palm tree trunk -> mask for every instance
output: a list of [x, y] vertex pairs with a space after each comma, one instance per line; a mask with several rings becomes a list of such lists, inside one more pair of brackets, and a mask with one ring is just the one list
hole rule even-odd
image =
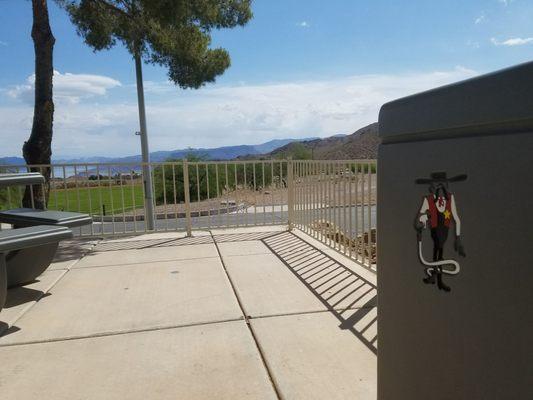
[[[55, 40], [50, 27], [48, 13], [47, 0], [32, 0], [33, 18], [33, 23], [31, 35], [34, 43], [35, 57], [35, 98], [33, 123], [29, 140], [24, 143], [23, 150], [24, 159], [28, 165], [51, 164], [51, 148], [53, 129], [53, 120], [54, 106], [52, 94], [53, 86], [53, 48]], [[33, 190], [34, 204], [36, 208], [45, 209], [50, 187], [50, 167], [38, 168], [34, 167], [30, 169], [35, 172], [41, 172], [45, 177], [46, 183], [44, 187], [36, 186]], [[32, 205], [30, 189], [27, 188], [24, 196], [23, 203], [26, 208]]]

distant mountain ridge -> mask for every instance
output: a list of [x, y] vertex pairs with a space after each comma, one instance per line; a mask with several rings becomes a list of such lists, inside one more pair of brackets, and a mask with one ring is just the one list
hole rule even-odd
[[[339, 134], [327, 138], [277, 139], [256, 145], [246, 145], [226, 146], [214, 148], [194, 148], [152, 152], [150, 155], [153, 162], [161, 162], [170, 159], [182, 159], [190, 155], [195, 155], [207, 160], [259, 159], [284, 158], [290, 157], [294, 159], [301, 158], [301, 154], [306, 154], [306, 158], [321, 159], [377, 159], [377, 149], [380, 142], [378, 135], [378, 122], [366, 126], [349, 135]], [[110, 157], [90, 157], [71, 159], [53, 159], [53, 163], [75, 164], [84, 163], [127, 163], [136, 164], [141, 161], [141, 155], [114, 158]], [[0, 157], [0, 165], [25, 165], [25, 160], [20, 157]], [[132, 168], [137, 171], [138, 167], [129, 166], [113, 167], [113, 172], [129, 172]], [[69, 175], [73, 171], [67, 171]]]
[[286, 158], [290, 156], [294, 158], [294, 154], [300, 154], [304, 151], [310, 158], [327, 160], [354, 159], [373, 159], [377, 158], [377, 151], [380, 140], [378, 136], [378, 123], [376, 122], [359, 129], [353, 133], [348, 135], [336, 135], [331, 137], [290, 143], [278, 148], [262, 156], [268, 158]]
[[[230, 160], [245, 155], [257, 155], [271, 152], [278, 148], [286, 145], [292, 142], [311, 140], [316, 138], [310, 138], [298, 139], [291, 138], [287, 139], [276, 139], [256, 145], [246, 145], [226, 146], [214, 148], [195, 148], [181, 149], [166, 151], [158, 151], [150, 153], [151, 161], [156, 162], [161, 162], [170, 159], [181, 159], [191, 155], [199, 156], [209, 160]], [[135, 163], [141, 161], [141, 155], [133, 155], [135, 156], [117, 157], [90, 157], [67, 159], [53, 159], [52, 163], [63, 163], [67, 164], [82, 163]], [[21, 165], [25, 164], [24, 158], [18, 157], [0, 157], [0, 165], [8, 164], [11, 165]]]

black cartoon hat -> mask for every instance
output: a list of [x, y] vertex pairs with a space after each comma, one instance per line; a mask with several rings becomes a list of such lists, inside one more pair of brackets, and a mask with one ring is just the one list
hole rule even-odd
[[446, 172], [434, 172], [430, 174], [430, 178], [419, 178], [415, 180], [415, 184], [421, 184], [442, 183], [455, 182], [464, 181], [467, 179], [467, 175], [463, 174], [448, 178]]

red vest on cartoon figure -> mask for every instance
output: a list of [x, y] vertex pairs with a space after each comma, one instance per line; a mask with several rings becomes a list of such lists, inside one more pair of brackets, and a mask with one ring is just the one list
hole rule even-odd
[[[440, 212], [438, 208], [442, 208], [444, 206], [442, 213], [444, 217], [444, 226], [449, 227], [452, 217], [452, 212], [451, 205], [452, 203], [451, 198], [451, 194], [447, 193], [446, 197], [440, 195], [436, 200], [433, 195], [429, 195], [426, 197], [428, 202], [428, 210], [430, 227], [435, 229], [438, 225], [438, 213]], [[437, 200], [437, 203], [434, 201]]]

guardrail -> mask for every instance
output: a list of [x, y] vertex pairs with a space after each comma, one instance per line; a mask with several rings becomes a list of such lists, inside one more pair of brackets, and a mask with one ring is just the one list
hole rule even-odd
[[[61, 164], [22, 166], [6, 165], [0, 166], [0, 172], [50, 172], [49, 187], [43, 190], [46, 194], [46, 204], [49, 209], [90, 213], [94, 222], [91, 226], [77, 228], [77, 236], [93, 236], [143, 233], [150, 231], [185, 231], [189, 234], [195, 229], [202, 229], [285, 224], [302, 230], [331, 247], [366, 265], [375, 264], [375, 218], [376, 162], [371, 160], [331, 161], [252, 160], [248, 161], [185, 161], [151, 162], [147, 170], [144, 163], [99, 163]], [[147, 229], [143, 171], [151, 170], [154, 198], [155, 222], [153, 230]], [[19, 187], [0, 189], [0, 208], [21, 208], [24, 189]]]
[[[155, 222], [154, 231], [184, 230], [190, 233], [193, 229], [197, 229], [284, 224], [288, 224], [287, 211], [288, 207], [287, 160], [265, 160], [261, 161], [231, 161], [225, 162], [203, 161], [197, 162], [179, 161], [150, 163], [154, 196]], [[46, 201], [48, 209], [89, 213], [95, 222], [91, 226], [78, 229], [76, 235], [85, 236], [111, 235], [149, 232], [145, 223], [146, 211], [143, 168], [145, 163], [96, 163], [37, 165], [25, 166], [0, 165], [0, 172], [23, 172], [34, 171], [44, 173], [49, 169], [50, 181]], [[24, 194], [24, 187], [0, 189], [0, 208], [21, 208]]]
[[377, 261], [376, 240], [376, 223], [377, 165], [375, 160], [349, 160], [345, 161], [292, 161], [293, 167], [294, 216], [293, 225], [334, 249], [355, 260], [368, 266], [375, 266]]

